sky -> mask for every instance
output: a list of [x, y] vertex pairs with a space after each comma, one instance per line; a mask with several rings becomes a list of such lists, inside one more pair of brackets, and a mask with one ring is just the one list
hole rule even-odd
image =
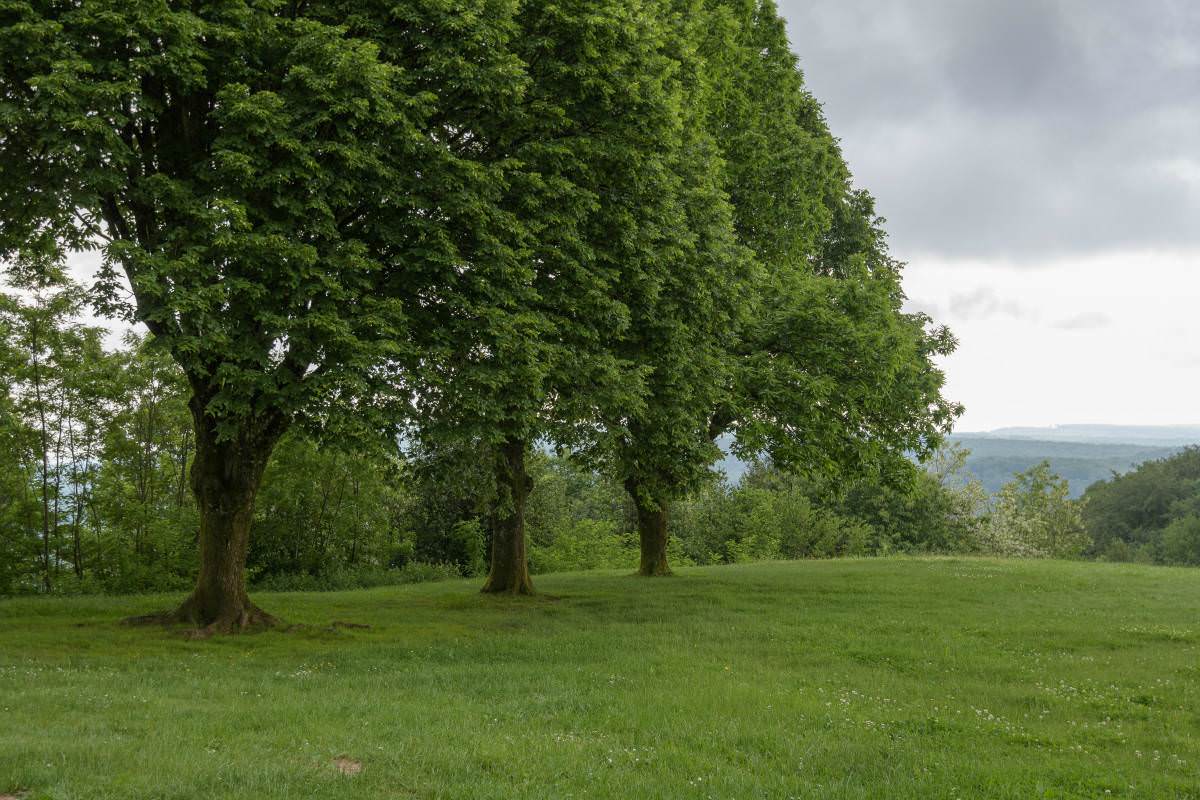
[[809, 87], [821, 102], [858, 183], [876, 195], [895, 257], [907, 263], [905, 285], [911, 308], [926, 311], [957, 334], [959, 349], [944, 362], [948, 396], [967, 406], [957, 430], [973, 432], [1020, 424], [1200, 424], [1200, 0], [778, 0]]

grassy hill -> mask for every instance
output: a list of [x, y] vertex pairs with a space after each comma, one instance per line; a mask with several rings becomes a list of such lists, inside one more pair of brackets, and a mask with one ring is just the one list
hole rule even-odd
[[[1200, 798], [1200, 572], [1126, 565], [955, 559], [882, 559], [762, 564], [685, 570], [679, 578], [648, 581], [610, 572], [541, 576], [538, 599], [502, 600], [478, 595], [476, 583], [460, 581], [345, 593], [259, 595], [260, 604], [305, 629], [190, 642], [173, 630], [121, 628], [114, 619], [164, 606], [169, 597], [0, 600], [0, 792], [39, 798], [951, 798]], [[370, 629], [327, 628], [333, 620], [369, 624]]]
[[964, 434], [952, 436], [953, 441], [970, 451], [965, 466], [967, 472], [979, 479], [986, 489], [993, 493], [1011, 479], [1014, 473], [1028, 469], [1044, 460], [1048, 460], [1054, 472], [1069, 480], [1072, 497], [1079, 497], [1089, 485], [1097, 481], [1107, 479], [1114, 473], [1124, 473], [1147, 461], [1169, 457], [1179, 452], [1181, 446], [1157, 446], [1111, 442], [1085, 442], [1006, 438], [993, 435], [977, 435]]

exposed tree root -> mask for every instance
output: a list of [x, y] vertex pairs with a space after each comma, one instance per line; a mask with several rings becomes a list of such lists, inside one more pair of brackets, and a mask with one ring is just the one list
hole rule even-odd
[[138, 626], [151, 625], [171, 626], [185, 624], [196, 626], [187, 634], [189, 638], [202, 639], [221, 634], [232, 634], [256, 632], [283, 626], [281, 621], [248, 601], [205, 620], [193, 596], [175, 610], [130, 617], [122, 620], [122, 624]]
[[490, 576], [481, 589], [481, 593], [497, 595], [522, 596], [532, 596], [536, 594], [531, 581], [527, 574], [523, 579], [507, 580], [493, 580]]

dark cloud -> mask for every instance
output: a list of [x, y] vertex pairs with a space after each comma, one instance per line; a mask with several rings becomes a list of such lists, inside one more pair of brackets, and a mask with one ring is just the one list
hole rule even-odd
[[1193, 0], [929, 0], [779, 0], [810, 87], [822, 102], [859, 182], [877, 195], [900, 257], [927, 256], [1005, 258], [1019, 264], [1032, 255], [1052, 257], [1127, 248], [1178, 249], [1200, 246], [1200, 49], [1200, 2]]

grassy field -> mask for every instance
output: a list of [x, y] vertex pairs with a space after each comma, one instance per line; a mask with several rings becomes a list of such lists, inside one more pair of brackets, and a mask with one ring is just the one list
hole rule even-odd
[[[267, 609], [309, 629], [188, 642], [178, 632], [120, 627], [115, 619], [167, 605], [169, 597], [0, 600], [0, 793], [32, 798], [931, 798], [1200, 798], [1200, 571], [1132, 566], [962, 559], [888, 559], [766, 564], [683, 570], [678, 578], [648, 581], [610, 572], [540, 576], [538, 599], [504, 600], [479, 596], [474, 580], [330, 594], [263, 594], [255, 599]], [[370, 624], [371, 629], [325, 629], [334, 620]]]

